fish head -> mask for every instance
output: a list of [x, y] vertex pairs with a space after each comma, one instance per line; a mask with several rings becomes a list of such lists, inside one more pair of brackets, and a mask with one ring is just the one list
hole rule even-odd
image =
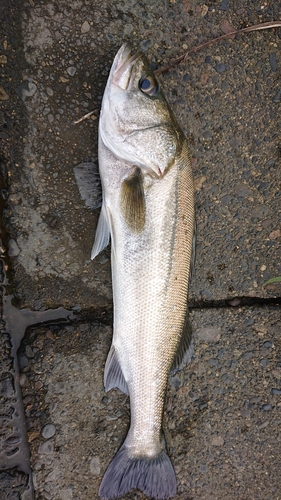
[[99, 125], [99, 131], [100, 137], [105, 145], [117, 158], [136, 166], [152, 176], [162, 177], [167, 170], [173, 165], [176, 156], [182, 142], [182, 134], [165, 99], [158, 82], [144, 54], [140, 53], [133, 54], [129, 44], [124, 44], [119, 50], [115, 57], [108, 79], [103, 99]]

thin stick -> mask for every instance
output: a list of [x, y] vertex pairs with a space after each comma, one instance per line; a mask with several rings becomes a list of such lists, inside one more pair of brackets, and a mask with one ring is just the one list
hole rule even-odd
[[86, 114], [79, 119], [73, 122], [75, 123], [73, 124], [77, 124], [88, 118], [93, 114], [99, 110], [97, 109], [95, 109], [90, 112]]
[[194, 48], [182, 55], [177, 58], [169, 65], [154, 71], [154, 74], [157, 75], [161, 74], [164, 72], [168, 71], [178, 64], [182, 61], [186, 60], [191, 54], [195, 53], [203, 48], [211, 45], [216, 42], [229, 37], [237, 34], [255, 31], [272, 28], [281, 27], [281, 21], [274, 21], [270, 22], [267, 22], [256, 25], [251, 26], [241, 29], [230, 32], [213, 39], [198, 46]]

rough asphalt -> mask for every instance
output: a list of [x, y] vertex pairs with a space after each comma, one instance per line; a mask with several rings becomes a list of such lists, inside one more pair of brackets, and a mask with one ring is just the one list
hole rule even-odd
[[[0, 7], [0, 64], [1, 68], [0, 103], [1, 173], [7, 188], [1, 190], [5, 203], [4, 220], [9, 239], [2, 228], [3, 263], [8, 263], [18, 307], [41, 311], [60, 306], [75, 310], [84, 320], [78, 324], [36, 327], [28, 331], [19, 351], [20, 375], [30, 448], [36, 500], [78, 500], [95, 499], [103, 472], [125, 436], [129, 417], [128, 400], [116, 390], [105, 395], [102, 383], [103, 368], [112, 333], [112, 302], [109, 247], [92, 263], [90, 256], [98, 214], [87, 209], [80, 198], [73, 172], [75, 166], [84, 161], [97, 161], [97, 125], [102, 94], [113, 57], [124, 40], [146, 52], [155, 69], [165, 66], [186, 51], [222, 34], [227, 22], [236, 29], [281, 18], [280, 1], [255, 2], [250, 0], [197, 1], [193, 0], [99, 2], [95, 0], [12, 1], [2, 0]], [[197, 250], [196, 269], [190, 292], [196, 349], [194, 362], [170, 380], [164, 423], [168, 447], [178, 478], [178, 499], [208, 499], [279, 500], [281, 488], [280, 433], [281, 415], [280, 284], [263, 286], [266, 279], [280, 275], [280, 174], [281, 28], [235, 36], [203, 49], [158, 78], [189, 141], [196, 187]], [[12, 401], [13, 393], [9, 372], [9, 338], [2, 323], [0, 405]], [[20, 499], [25, 488], [24, 479], [18, 474], [0, 476], [0, 498]], [[228, 303], [232, 305], [252, 304], [241, 308], [207, 308]], [[95, 114], [78, 124], [73, 122], [93, 109]], [[142, 493], [134, 492], [123, 498], [144, 499]], [[9, 436], [9, 426], [5, 424], [4, 437]]]

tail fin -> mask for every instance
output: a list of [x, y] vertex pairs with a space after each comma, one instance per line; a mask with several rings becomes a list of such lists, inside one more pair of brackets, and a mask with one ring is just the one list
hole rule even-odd
[[99, 490], [99, 494], [102, 499], [110, 500], [120, 498], [132, 489], [138, 489], [142, 491], [149, 497], [156, 499], [162, 500], [174, 497], [176, 494], [176, 479], [174, 470], [171, 462], [165, 450], [155, 457], [150, 459], [146, 457], [144, 458], [133, 458], [129, 456], [127, 447], [123, 445], [110, 464], [104, 476]]

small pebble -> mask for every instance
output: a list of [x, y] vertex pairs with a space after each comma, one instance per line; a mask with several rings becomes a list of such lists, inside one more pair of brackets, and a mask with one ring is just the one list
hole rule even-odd
[[150, 47], [152, 43], [150, 39], [146, 39], [148, 40], [143, 40], [140, 44], [142, 50], [145, 51]]
[[281, 89], [278, 90], [278, 91], [272, 99], [272, 102], [277, 103], [279, 103], [281, 99]]
[[205, 464], [201, 464], [199, 468], [200, 472], [207, 472], [208, 470], [208, 466]]
[[264, 348], [271, 348], [272, 346], [272, 342], [270, 341], [265, 341], [263, 345]]
[[221, 10], [226, 11], [228, 8], [228, 0], [222, 0], [222, 2], [220, 6], [219, 5], [219, 10]]
[[27, 375], [25, 373], [21, 373], [19, 378], [20, 386], [23, 387], [27, 387], [29, 385], [29, 381]]
[[31, 359], [34, 358], [34, 353], [30, 345], [26, 345], [25, 352], [26, 356]]
[[22, 351], [20, 351], [18, 355], [19, 364], [20, 370], [22, 370], [28, 366], [28, 359]]
[[6, 92], [2, 86], [0, 86], [0, 101], [8, 100], [9, 98], [9, 96]]
[[250, 399], [250, 403], [258, 403], [260, 402], [262, 398], [260, 397], [254, 397]]
[[269, 235], [270, 240], [274, 240], [280, 237], [281, 236], [281, 232], [280, 229], [275, 229], [277, 230], [272, 231]]
[[104, 264], [109, 261], [109, 258], [104, 254], [100, 257], [99, 262], [100, 260], [100, 264]]
[[272, 388], [271, 393], [274, 395], [279, 395], [277, 396], [281, 395], [281, 390], [276, 388]]
[[52, 424], [47, 424], [42, 428], [41, 432], [42, 436], [46, 439], [48, 439], [54, 436], [56, 432], [56, 429], [54, 425]]
[[267, 421], [263, 422], [260, 426], [259, 424], [258, 429], [262, 429], [266, 427], [269, 423], [269, 421]]
[[129, 23], [125, 25], [124, 28], [124, 35], [129, 35], [133, 32], [134, 28], [133, 24]]
[[223, 73], [222, 72], [226, 71], [226, 64], [222, 63], [218, 64], [213, 68], [219, 73]]
[[235, 298], [229, 301], [228, 302], [229, 305], [233, 307], [234, 307], [238, 306], [241, 302], [241, 299], [237, 298]]
[[243, 197], [252, 196], [253, 194], [253, 192], [251, 188], [250, 188], [245, 184], [241, 183], [236, 186], [234, 193], [238, 196]]
[[77, 70], [74, 66], [70, 66], [72, 67], [67, 68], [67, 73], [71, 76], [75, 76], [73, 75], [75, 74]]
[[45, 334], [46, 338], [50, 339], [54, 341], [56, 340], [56, 338], [54, 334], [51, 330], [47, 330]]
[[220, 334], [221, 336], [220, 330], [214, 327], [207, 327], [205, 328], [201, 328], [196, 330], [196, 334], [199, 339], [204, 341], [207, 342], [216, 342], [220, 340]]
[[216, 436], [212, 438], [211, 444], [214, 446], [220, 446], [224, 445], [224, 439], [220, 436]]
[[194, 190], [196, 191], [200, 191], [202, 189], [203, 185], [206, 180], [206, 176], [201, 176], [195, 179], [194, 180]]
[[245, 325], [249, 326], [253, 324], [254, 322], [253, 318], [247, 318], [244, 323], [245, 323]]
[[90, 463], [90, 470], [93, 475], [99, 475], [100, 473], [100, 460], [98, 456], [93, 456]]
[[47, 87], [46, 89], [47, 93], [49, 96], [53, 96], [54, 93], [52, 88], [51, 87]]
[[36, 93], [37, 89], [37, 86], [32, 82], [26, 81], [18, 87], [16, 88], [16, 92], [20, 98], [24, 101], [25, 101], [27, 97], [31, 97]]
[[42, 443], [41, 443], [38, 448], [38, 453], [41, 454], [47, 454], [49, 455], [54, 453], [54, 443], [51, 441], [46, 441]]
[[206, 139], [211, 139], [213, 135], [212, 131], [210, 130], [205, 130], [202, 134], [203, 138]]
[[264, 411], [268, 411], [272, 409], [272, 405], [270, 404], [266, 404], [262, 406], [262, 408]]
[[245, 409], [242, 409], [241, 412], [241, 416], [245, 418], [248, 418], [250, 415], [250, 411]]
[[90, 28], [90, 25], [88, 21], [87, 20], [85, 21], [84, 22], [81, 27], [81, 33], [85, 34], [85, 33], [89, 32]]
[[252, 358], [253, 354], [252, 352], [247, 352], [243, 355], [243, 359], [248, 360]]
[[171, 378], [171, 385], [174, 389], [178, 389], [182, 385], [182, 381], [179, 377], [175, 376], [174, 376], [172, 377]]
[[271, 53], [269, 57], [270, 64], [272, 71], [276, 72], [278, 67], [276, 59], [276, 55], [273, 53]]
[[17, 244], [17, 243], [14, 239], [10, 239], [8, 242], [8, 253], [9, 257], [17, 257], [20, 253], [21, 251]]
[[219, 366], [220, 364], [218, 360], [214, 358], [212, 358], [207, 361], [210, 366]]
[[200, 411], [201, 411], [207, 408], [209, 406], [205, 403], [200, 403], [199, 406]]
[[3, 111], [0, 111], [0, 127], [4, 125], [6, 122], [5, 116]]

